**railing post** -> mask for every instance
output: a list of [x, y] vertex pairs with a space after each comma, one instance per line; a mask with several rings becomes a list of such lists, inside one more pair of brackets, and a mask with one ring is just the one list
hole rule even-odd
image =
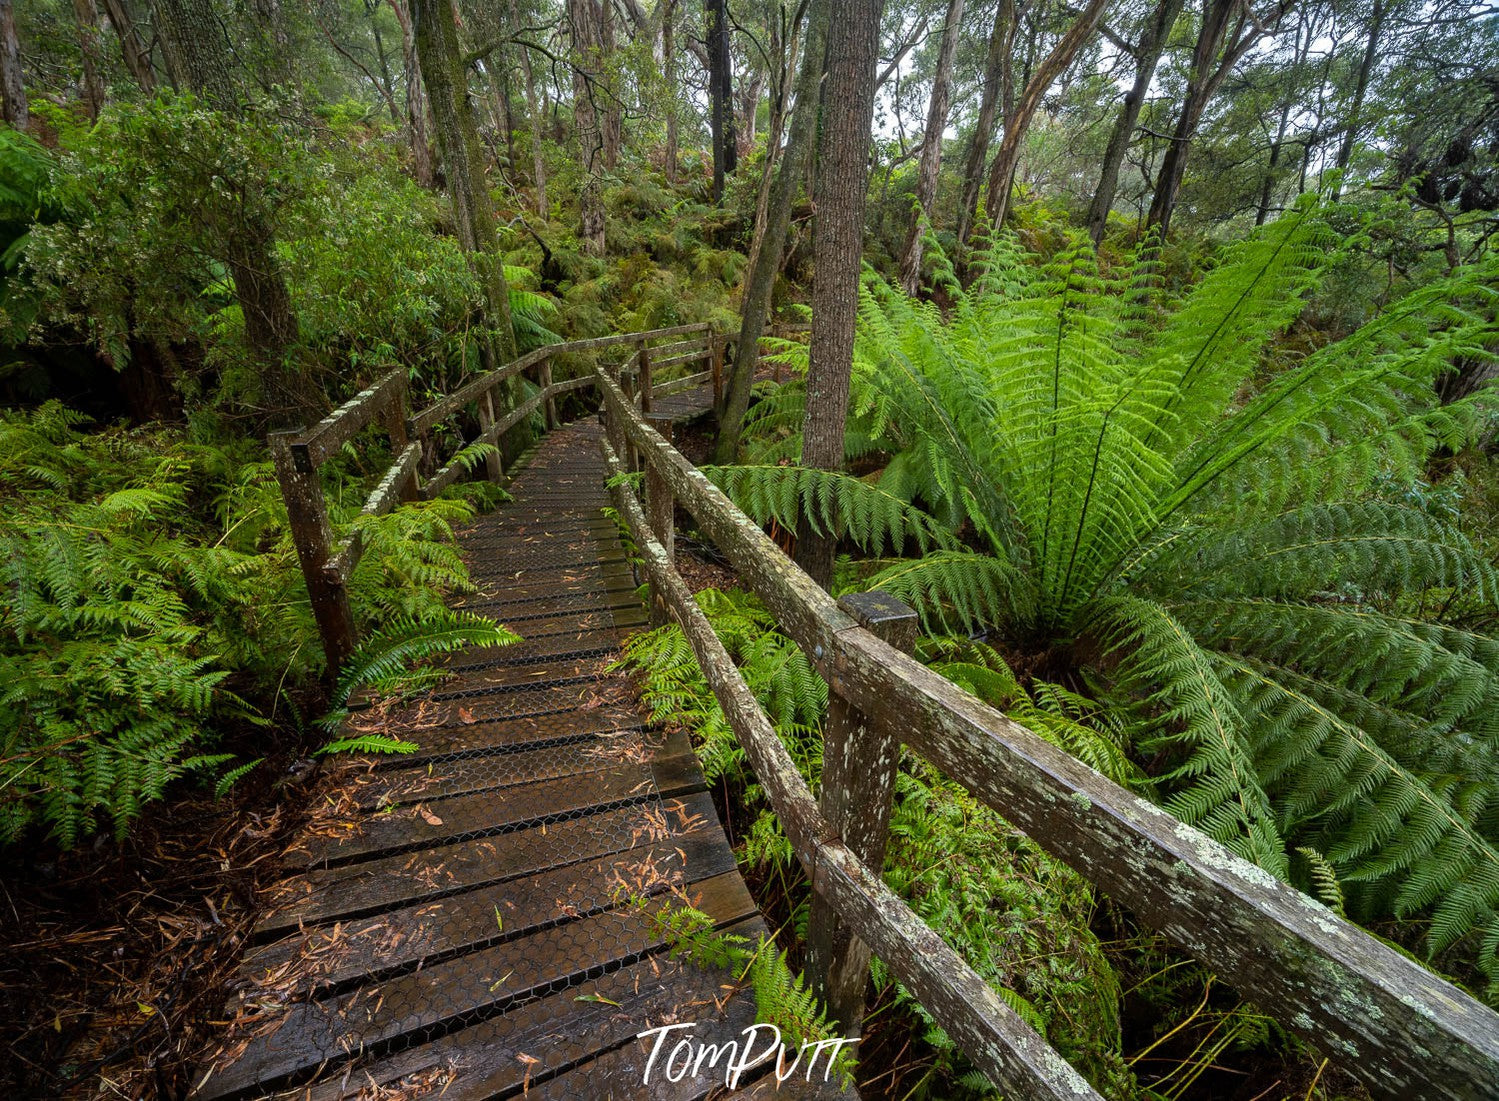
[[640, 396], [640, 408], [643, 415], [648, 415], [652, 412], [653, 398], [653, 386], [652, 365], [649, 351], [642, 342], [638, 356], [638, 384]]
[[[481, 432], [481, 436], [487, 436], [496, 421], [493, 399], [493, 387], [482, 392], [478, 400], [478, 409]], [[503, 464], [499, 450], [500, 440], [489, 441], [494, 445], [494, 450], [489, 451], [485, 457], [486, 475], [490, 481], [498, 483], [503, 480]]]
[[[900, 747], [898, 740], [832, 691], [824, 731], [824, 748], [820, 812], [843, 841], [877, 876], [883, 868]], [[815, 893], [812, 899], [807, 937], [809, 973], [832, 1018], [839, 1022], [847, 1036], [856, 1036], [861, 1029], [871, 950], [845, 927], [825, 899]], [[899, 599], [878, 591], [849, 594], [838, 605], [876, 636], [907, 653], [915, 649], [917, 614]]]
[[[389, 405], [382, 413], [382, 423], [390, 440], [392, 459], [397, 461], [410, 441], [409, 418], [409, 382], [403, 370], [401, 377], [401, 383]], [[419, 499], [417, 473], [414, 469], [410, 476], [404, 479], [398, 489], [398, 501], [411, 502]]]
[[725, 354], [727, 345], [727, 337], [720, 338], [711, 327], [708, 332], [708, 340], [711, 353], [711, 361], [713, 404], [715, 415], [721, 414], [723, 406], [723, 374]]
[[[674, 533], [675, 498], [669, 484], [659, 472], [656, 464], [646, 459], [643, 464], [645, 469], [645, 511], [653, 533], [665, 551], [668, 564], [675, 567]], [[651, 590], [650, 611], [651, 626], [660, 626], [668, 620], [664, 596], [653, 585]], [[672, 442], [673, 424], [669, 417], [651, 417], [646, 420], [668, 443]]]
[[323, 570], [332, 552], [332, 532], [319, 475], [315, 469], [309, 473], [298, 470], [289, 445], [301, 435], [300, 431], [270, 433], [268, 440], [287, 509], [289, 525], [309, 594], [312, 609], [325, 649], [329, 678], [333, 679], [355, 650], [357, 638], [354, 620], [346, 589], [341, 579], [330, 578]]
[[[549, 356], [540, 361], [538, 368], [538, 384], [543, 392], [549, 391], [553, 384], [553, 371], [551, 357]], [[548, 430], [554, 430], [561, 426], [555, 396], [548, 394], [545, 399], [545, 419]]]

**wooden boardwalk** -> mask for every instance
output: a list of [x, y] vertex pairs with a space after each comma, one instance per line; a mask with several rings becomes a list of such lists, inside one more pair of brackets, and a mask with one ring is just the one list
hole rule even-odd
[[[641, 1085], [649, 1045], [636, 1035], [655, 1026], [696, 1021], [702, 1038], [725, 1042], [754, 1020], [753, 998], [726, 974], [669, 960], [658, 923], [661, 910], [689, 902], [727, 929], [754, 938], [765, 930], [741, 878], [686, 735], [650, 731], [629, 678], [605, 671], [627, 633], [642, 628], [646, 618], [614, 526], [599, 511], [607, 502], [596, 424], [579, 422], [545, 436], [510, 487], [514, 500], [460, 535], [480, 591], [464, 603], [507, 624], [525, 640], [511, 646], [456, 655], [451, 677], [422, 699], [387, 713], [358, 715], [352, 725], [412, 737], [421, 751], [360, 768], [314, 815], [242, 962], [243, 989], [229, 1012], [242, 1023], [200, 1076], [199, 1100], [292, 1095], [322, 1101], [356, 1097], [528, 1098], [705, 1097], [723, 1093], [723, 1071]], [[685, 394], [661, 412], [683, 416], [703, 408], [701, 394]]]

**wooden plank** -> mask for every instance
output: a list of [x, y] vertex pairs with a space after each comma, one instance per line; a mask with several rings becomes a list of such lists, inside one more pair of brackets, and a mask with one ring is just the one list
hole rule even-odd
[[510, 880], [550, 868], [631, 848], [665, 831], [681, 831], [696, 822], [717, 820], [709, 794], [693, 793], [655, 802], [637, 804], [541, 826], [330, 869], [312, 869], [274, 887], [273, 905], [255, 926], [256, 939], [276, 938], [299, 926], [360, 917], [409, 902]]
[[320, 993], [364, 978], [375, 981], [436, 957], [470, 951], [535, 932], [542, 927], [611, 908], [735, 870], [735, 858], [714, 818], [709, 828], [536, 874], [434, 899], [424, 898], [404, 907], [283, 938], [249, 953], [239, 970], [250, 979], [265, 977], [271, 986], [285, 969], [299, 978], [294, 989], [301, 994]]
[[371, 770], [351, 780], [349, 797], [359, 809], [367, 811], [428, 802], [481, 791], [499, 792], [508, 787], [565, 777], [585, 778], [587, 774], [629, 760], [639, 760], [660, 750], [665, 740], [664, 735], [630, 731], [614, 736], [556, 742], [532, 748], [450, 758], [443, 761]]
[[[506, 943], [460, 956], [343, 996], [289, 1006], [278, 1031], [254, 1037], [238, 1061], [213, 1073], [194, 1095], [200, 1101], [229, 1097], [244, 1090], [279, 1085], [297, 1074], [343, 1062], [366, 1051], [380, 1051], [404, 1037], [458, 1023], [471, 1013], [495, 1010], [552, 989], [552, 985], [614, 961], [631, 962], [662, 944], [654, 918], [665, 904], [654, 901], [641, 908], [618, 909], [570, 921]], [[749, 915], [755, 907], [737, 872], [702, 881], [687, 890], [691, 903], [722, 924]], [[588, 957], [580, 958], [578, 948], [587, 945]]]
[[590, 650], [577, 650], [529, 661], [489, 663], [458, 672], [440, 686], [430, 698], [438, 701], [472, 698], [500, 691], [508, 692], [540, 685], [575, 682], [581, 679], [592, 679], [621, 657], [617, 643]]
[[[494, 721], [456, 722], [449, 725], [411, 732], [394, 727], [392, 732], [417, 741], [419, 749], [397, 759], [408, 764], [425, 763], [457, 753], [557, 742], [582, 735], [595, 734], [606, 736], [642, 728], [646, 719], [634, 703], [628, 706], [595, 708], [584, 711], [548, 711]], [[377, 766], [391, 767], [392, 758], [375, 761]]]
[[350, 819], [349, 829], [340, 835], [308, 837], [291, 852], [304, 856], [309, 866], [347, 862], [363, 857], [430, 846], [470, 835], [487, 835], [618, 804], [637, 802], [656, 795], [666, 796], [702, 790], [706, 784], [691, 749], [645, 764], [613, 765], [592, 774], [586, 787], [569, 778], [537, 782], [512, 789], [502, 801], [482, 792], [398, 808], [387, 813], [369, 814]]
[[[432, 1042], [375, 1063], [347, 1070], [346, 1078], [311, 1088], [299, 1101], [354, 1101], [388, 1087], [396, 1097], [403, 1092], [391, 1086], [439, 1076], [441, 1101], [488, 1101], [496, 1096], [532, 1095], [531, 1077], [537, 1073], [578, 1064], [633, 1039], [641, 1031], [674, 1018], [713, 1012], [733, 977], [723, 972], [702, 970], [657, 955], [524, 1006], [504, 1015], [447, 1034]], [[593, 1101], [586, 1094], [578, 1101]]]

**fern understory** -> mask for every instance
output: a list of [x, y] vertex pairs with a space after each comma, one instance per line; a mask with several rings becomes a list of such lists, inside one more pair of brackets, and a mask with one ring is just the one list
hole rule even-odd
[[[118, 835], [179, 777], [197, 774], [223, 790], [258, 763], [221, 750], [223, 731], [286, 720], [294, 690], [305, 693], [322, 674], [322, 654], [272, 466], [256, 445], [197, 445], [166, 429], [85, 431], [82, 416], [51, 402], [32, 414], [0, 414], [0, 556], [8, 595], [0, 644], [0, 843], [15, 842], [34, 827], [68, 847], [107, 824]], [[365, 487], [358, 455], [349, 454], [332, 482], [335, 526], [362, 526], [367, 550], [349, 584], [351, 604], [369, 633], [336, 688], [335, 703], [342, 705], [359, 683], [387, 693], [430, 679], [430, 669], [403, 683], [410, 664], [460, 645], [501, 645], [516, 637], [491, 621], [447, 609], [443, 594], [468, 589], [468, 574], [453, 543], [453, 525], [472, 517], [473, 507], [460, 498], [406, 506], [378, 519], [354, 518]], [[400, 743], [335, 743], [326, 748], [399, 751]]]

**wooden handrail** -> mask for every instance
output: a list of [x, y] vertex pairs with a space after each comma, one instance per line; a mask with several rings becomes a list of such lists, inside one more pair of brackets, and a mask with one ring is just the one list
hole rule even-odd
[[[380, 423], [390, 441], [395, 458], [366, 502], [361, 514], [380, 516], [402, 501], [433, 498], [465, 472], [456, 456], [425, 480], [420, 471], [436, 465], [430, 430], [471, 402], [478, 403], [481, 431], [473, 442], [497, 444], [501, 436], [543, 408], [547, 430], [558, 426], [557, 397], [595, 385], [592, 373], [554, 383], [552, 371], [553, 357], [632, 344], [643, 350], [651, 342], [690, 336], [695, 338], [667, 346], [676, 349], [700, 342], [697, 359], [711, 360], [718, 340], [711, 324], [706, 322], [543, 346], [468, 382], [414, 415], [409, 412], [409, 393], [405, 369], [393, 369], [309, 429], [274, 433], [268, 438], [288, 512], [289, 523], [332, 675], [353, 654], [358, 638], [346, 586], [364, 548], [357, 531], [335, 542], [318, 469], [368, 425]], [[496, 414], [494, 394], [502, 383], [534, 368], [539, 391], [513, 408]], [[492, 480], [502, 480], [505, 473], [496, 451], [485, 457], [485, 474]]]
[[[974, 795], [1196, 958], [1221, 972], [1269, 1013], [1359, 1077], [1375, 1094], [1400, 1099], [1499, 1097], [1499, 1016], [1462, 991], [1193, 828], [1101, 776], [868, 631], [792, 563], [765, 533], [643, 420], [611, 377], [595, 371], [613, 450], [631, 449], [725, 554], [741, 580], [761, 598], [784, 632], [798, 643], [837, 697], [968, 787]], [[952, 987], [937, 979], [917, 980], [936, 935], [923, 927], [893, 929], [866, 903], [878, 878], [846, 848], [847, 860], [824, 859], [827, 822], [813, 814], [787, 777], [764, 775], [750, 744], [762, 740], [764, 723], [738, 704], [723, 707], [821, 900], [874, 949], [987, 1074], [1009, 1067], [1045, 1076], [1057, 1069], [1015, 1050], [1002, 1057], [977, 1046], [963, 1006], [945, 997]], [[685, 626], [694, 618], [658, 565], [651, 577]], [[717, 695], [727, 676], [704, 639], [705, 672]], [[994, 1084], [1019, 1096], [1052, 1096], [1009, 1078]], [[785, 764], [762, 752], [765, 767], [779, 771]]]

